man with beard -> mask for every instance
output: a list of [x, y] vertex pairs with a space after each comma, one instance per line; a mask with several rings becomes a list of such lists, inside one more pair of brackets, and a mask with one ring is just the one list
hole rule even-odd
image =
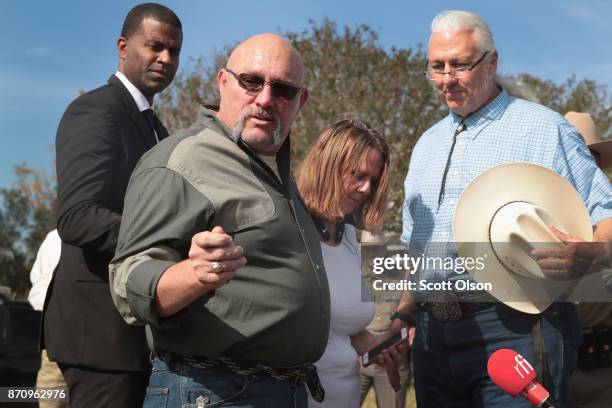
[[[510, 96], [495, 80], [498, 56], [490, 29], [478, 15], [460, 11], [440, 13], [433, 21], [428, 53], [426, 75], [450, 111], [449, 115], [426, 131], [413, 149], [406, 184], [402, 240], [412, 248], [425, 248], [424, 257], [458, 257], [453, 238], [452, 222], [457, 200], [470, 182], [483, 172], [499, 164], [513, 162], [529, 162], [546, 166], [567, 179], [581, 195], [589, 211], [594, 227], [594, 241], [610, 241], [612, 237], [612, 189], [606, 176], [597, 167], [580, 135], [557, 113], [540, 105]], [[541, 314], [533, 315], [519, 312], [488, 296], [476, 299], [457, 293], [445, 293], [445, 302], [419, 299], [417, 308], [416, 336], [412, 345], [417, 405], [426, 407], [527, 407], [529, 402], [503, 394], [487, 376], [487, 357], [500, 348], [512, 348], [536, 366], [544, 384], [561, 406], [567, 406], [569, 377], [574, 367], [580, 332], [576, 310], [571, 303], [554, 303]], [[584, 261], [599, 262], [599, 255], [587, 260], [578, 257], [571, 237], [554, 230], [560, 241], [570, 242], [555, 254], [533, 254], [544, 272], [554, 273], [556, 278], [569, 278], [583, 272]], [[449, 281], [466, 277], [451, 271], [434, 271]], [[432, 279], [431, 273], [424, 271], [423, 277]]]
[[304, 82], [304, 66], [296, 50], [283, 38], [272, 34], [261, 34], [248, 39], [237, 46], [217, 76], [220, 98], [220, 107], [202, 108], [196, 123], [146, 154], [134, 171], [126, 197], [125, 210], [116, 253], [110, 267], [110, 277], [115, 305], [129, 324], [148, 324], [151, 329], [151, 342], [156, 355], [144, 406], [157, 406], [161, 398], [167, 406], [204, 406], [222, 401], [237, 406], [306, 406], [305, 381], [315, 395], [321, 395], [313, 364], [323, 353], [328, 338], [330, 305], [329, 292], [316, 229], [299, 197], [289, 166], [289, 129], [308, 95]]
[[110, 294], [107, 271], [117, 243], [125, 193], [130, 176], [141, 155], [167, 136], [167, 131], [151, 110], [154, 96], [170, 84], [178, 68], [182, 37], [181, 23], [176, 14], [166, 7], [155, 3], [146, 3], [134, 7], [127, 15], [117, 45], [119, 64], [117, 72], [111, 76], [106, 85], [80, 96], [69, 105], [60, 122], [56, 140], [58, 188], [58, 230], [62, 243], [60, 260], [48, 290], [44, 313], [43, 342], [47, 349], [50, 360], [58, 362], [69, 388], [70, 407], [135, 407], [142, 403], [150, 370], [149, 354], [143, 327], [130, 327], [121, 318], [114, 307]]

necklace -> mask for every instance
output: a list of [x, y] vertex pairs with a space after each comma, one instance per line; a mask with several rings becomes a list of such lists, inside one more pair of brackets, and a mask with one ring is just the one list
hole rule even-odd
[[331, 233], [327, 227], [326, 227], [324, 222], [313, 215], [312, 218], [315, 225], [320, 235], [325, 242], [331, 242], [336, 244], [341, 243], [344, 232], [344, 228], [345, 222], [343, 221], [337, 224], [336, 225], [336, 229], [335, 234], [334, 241], [331, 241]]

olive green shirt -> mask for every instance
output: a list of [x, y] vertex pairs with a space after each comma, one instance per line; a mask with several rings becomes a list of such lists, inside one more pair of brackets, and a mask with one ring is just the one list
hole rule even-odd
[[[116, 253], [110, 267], [110, 280], [114, 302], [123, 318], [130, 324], [150, 324], [154, 350], [189, 357], [227, 357], [277, 366], [290, 366], [318, 360], [326, 346], [329, 328], [330, 297], [317, 232], [307, 211], [299, 197], [289, 166], [289, 137], [277, 155], [280, 180], [242, 140], [237, 140], [209, 109], [202, 108], [198, 120], [193, 126], [166, 140], [144, 155], [133, 174], [127, 191]], [[192, 235], [220, 225], [244, 251], [247, 262], [229, 283], [203, 296], [173, 316], [161, 318], [154, 307], [157, 281], [168, 267], [188, 257]]]

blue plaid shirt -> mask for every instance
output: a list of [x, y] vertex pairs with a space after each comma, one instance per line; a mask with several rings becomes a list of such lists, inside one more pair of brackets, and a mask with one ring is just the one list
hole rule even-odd
[[541, 105], [513, 97], [502, 91], [495, 99], [464, 120], [467, 129], [458, 134], [448, 171], [443, 202], [438, 209], [438, 199], [443, 176], [454, 133], [463, 119], [452, 112], [425, 132], [414, 148], [405, 182], [405, 201], [403, 209], [403, 226], [402, 241], [411, 246], [434, 242], [449, 243], [447, 256], [456, 256], [453, 240], [452, 221], [456, 203], [464, 189], [479, 174], [499, 164], [513, 162], [528, 162], [542, 165], [552, 169], [570, 181], [583, 199], [590, 213], [593, 225], [606, 218], [612, 217], [612, 187], [606, 175], [598, 168], [580, 134], [559, 114]]

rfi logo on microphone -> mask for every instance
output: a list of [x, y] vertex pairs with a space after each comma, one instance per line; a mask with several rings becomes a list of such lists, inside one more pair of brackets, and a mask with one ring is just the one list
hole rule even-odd
[[528, 374], [533, 371], [533, 368], [528, 361], [523, 358], [520, 354], [517, 354], [514, 359], [517, 364], [513, 367], [517, 372], [523, 379], [525, 378], [524, 374]]

